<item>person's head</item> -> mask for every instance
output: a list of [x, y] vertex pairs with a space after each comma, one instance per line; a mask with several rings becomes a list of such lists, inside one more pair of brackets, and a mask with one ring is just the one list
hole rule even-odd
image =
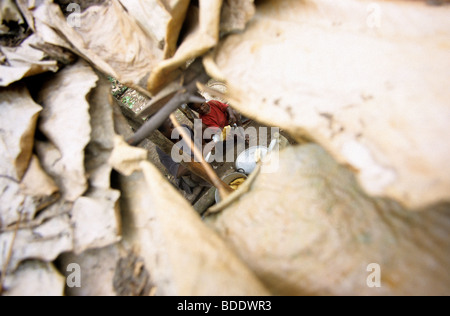
[[164, 136], [170, 140], [172, 140], [171, 138], [173, 130], [175, 129], [175, 127], [170, 119], [167, 119], [158, 129]]
[[200, 114], [200, 115], [204, 115], [209, 113], [210, 111], [210, 107], [206, 102], [204, 103], [189, 103], [188, 105], [190, 109]]
[[[188, 103], [189, 108], [194, 111], [202, 115], [208, 114], [210, 111], [210, 107], [208, 103], [206, 102], [202, 102], [204, 103]], [[204, 98], [202, 96], [198, 94], [197, 96], [199, 96], [200, 98]]]

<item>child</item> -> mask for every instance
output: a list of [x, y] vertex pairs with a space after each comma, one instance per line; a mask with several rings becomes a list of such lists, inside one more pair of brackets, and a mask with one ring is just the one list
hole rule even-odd
[[238, 113], [233, 110], [230, 106], [216, 100], [212, 100], [204, 103], [193, 103], [187, 104], [190, 108], [198, 113], [200, 118], [201, 119], [205, 129], [208, 127], [214, 128], [218, 128], [223, 131], [224, 126], [236, 124], [240, 125], [240, 117]]
[[[217, 133], [223, 130], [226, 126], [235, 124], [242, 127], [241, 116], [228, 105], [216, 100], [212, 100], [207, 102], [201, 103], [189, 103], [188, 106], [199, 114], [199, 118], [202, 120], [203, 130], [204, 131], [208, 128], [218, 129]], [[244, 141], [248, 146], [249, 140], [249, 136], [245, 134]], [[207, 143], [210, 140], [206, 140]], [[237, 136], [235, 134], [235, 139]]]

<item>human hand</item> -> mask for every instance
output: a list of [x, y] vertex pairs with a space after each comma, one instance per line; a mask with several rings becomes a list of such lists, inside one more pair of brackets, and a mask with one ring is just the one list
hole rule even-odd
[[236, 124], [239, 120], [238, 116], [236, 114], [231, 108], [232, 107], [228, 107], [227, 111], [228, 115], [229, 124], [231, 125]]
[[229, 124], [232, 125], [237, 123], [238, 121], [238, 119], [234, 113], [233, 113], [229, 115]]

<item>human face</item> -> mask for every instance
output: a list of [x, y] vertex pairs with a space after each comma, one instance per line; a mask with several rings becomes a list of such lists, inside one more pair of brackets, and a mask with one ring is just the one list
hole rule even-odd
[[204, 102], [205, 103], [199, 103], [195, 104], [195, 110], [201, 115], [205, 115], [209, 113], [210, 111], [210, 105], [208, 103]]

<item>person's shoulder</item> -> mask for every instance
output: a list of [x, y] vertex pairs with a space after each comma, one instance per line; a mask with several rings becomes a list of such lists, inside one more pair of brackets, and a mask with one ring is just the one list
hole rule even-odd
[[229, 106], [228, 105], [224, 103], [217, 100], [212, 100], [208, 102], [209, 105], [213, 105], [221, 108], [225, 108]]

